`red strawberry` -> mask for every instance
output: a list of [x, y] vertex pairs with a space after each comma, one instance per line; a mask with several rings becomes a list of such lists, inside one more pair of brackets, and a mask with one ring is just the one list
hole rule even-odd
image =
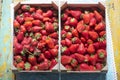
[[89, 13], [91, 18], [95, 17], [95, 14], [92, 12]]
[[93, 44], [93, 41], [90, 39], [88, 39], [87, 42], [89, 44]]
[[99, 22], [103, 20], [103, 19], [102, 15], [98, 12], [99, 11], [94, 10], [95, 17], [98, 23]]
[[71, 18], [69, 24], [70, 22], [70, 25], [75, 27], [76, 26], [78, 22], [77, 19], [73, 18]]
[[24, 11], [29, 11], [30, 10], [30, 6], [28, 5], [22, 5], [21, 9]]
[[89, 26], [94, 26], [96, 23], [96, 19], [95, 18], [91, 18], [90, 21]]
[[98, 58], [103, 59], [105, 59], [107, 55], [106, 51], [104, 49], [101, 49], [97, 50], [97, 52]]
[[35, 56], [29, 55], [28, 60], [32, 65], [36, 65], [37, 64], [37, 60]]
[[86, 39], [90, 38], [89, 37], [88, 31], [86, 30], [85, 29], [82, 33], [82, 36]]
[[79, 44], [72, 44], [69, 48], [70, 52], [73, 53], [78, 52], [76, 51], [79, 46]]
[[78, 63], [76, 59], [72, 59], [71, 64], [72, 67], [77, 67]]
[[44, 15], [42, 16], [47, 17], [52, 17], [53, 13], [53, 11], [51, 10], [47, 10], [47, 12], [42, 14]]
[[63, 55], [61, 58], [61, 63], [64, 65], [71, 63], [72, 59], [70, 56]]
[[46, 42], [49, 48], [54, 48], [54, 43], [52, 38], [48, 37], [46, 40]]
[[70, 25], [70, 23], [71, 17], [68, 17], [64, 24], [65, 25]]
[[83, 26], [83, 21], [80, 21], [77, 25], [77, 27], [76, 28], [79, 33], [81, 33], [85, 28], [84, 24]]
[[69, 12], [74, 18], [79, 19], [81, 15], [81, 11], [77, 10], [70, 10]]
[[73, 70], [71, 69], [73, 68], [69, 65], [65, 65], [65, 68], [69, 71]]
[[89, 71], [89, 65], [85, 63], [81, 63], [83, 64], [80, 64], [80, 71]]
[[44, 17], [43, 20], [43, 22], [49, 21], [50, 22], [54, 22], [48, 17]]
[[27, 62], [25, 64], [25, 70], [28, 71], [31, 69], [31, 64]]
[[52, 55], [51, 54], [49, 51], [45, 51], [44, 56], [48, 59], [50, 59]]
[[24, 20], [23, 16], [21, 14], [20, 16], [18, 15], [17, 14], [16, 19], [20, 24], [23, 24]]
[[35, 8], [34, 7], [30, 7], [30, 10], [28, 11], [33, 12], [35, 11]]
[[93, 31], [89, 31], [89, 35], [92, 40], [96, 40], [98, 37], [98, 36], [97, 32]]
[[90, 54], [94, 54], [95, 50], [94, 46], [92, 45], [94, 44], [89, 44], [88, 49], [87, 47], [87, 52]]
[[96, 63], [96, 68], [97, 70], [101, 70], [103, 67], [104, 66], [100, 63]]
[[65, 40], [61, 40], [62, 47], [63, 46], [67, 45], [66, 44]]
[[54, 59], [52, 59], [50, 65], [50, 70], [52, 70], [52, 69], [57, 63], [58, 62]]
[[65, 41], [67, 46], [69, 46], [73, 43], [68, 39], [66, 38]]
[[24, 12], [23, 16], [26, 17], [30, 17], [30, 13], [28, 12]]
[[98, 31], [104, 30], [105, 28], [105, 24], [102, 22], [99, 23], [99, 24], [95, 26], [95, 30]]
[[26, 30], [25, 26], [21, 25], [20, 27], [20, 31], [24, 33], [26, 32]]
[[65, 25], [64, 28], [64, 30], [69, 31], [70, 30], [70, 26], [69, 25]]
[[16, 43], [14, 47], [15, 47], [15, 49], [16, 53], [20, 53], [22, 51], [23, 47], [21, 44], [17, 43]]
[[99, 42], [95, 42], [94, 44], [93, 42], [94, 47], [96, 50], [99, 49], [99, 45], [100, 47]]
[[20, 26], [19, 22], [16, 20], [14, 20], [13, 24], [14, 28], [19, 28]]
[[104, 41], [99, 41], [99, 47], [102, 49], [106, 49], [106, 40], [102, 40]]
[[42, 9], [38, 9], [37, 8], [36, 13], [42, 14], [43, 12], [43, 10]]
[[90, 58], [90, 57], [87, 53], [85, 56], [85, 61], [83, 62], [89, 62]]
[[77, 51], [79, 54], [85, 54], [86, 51], [83, 43], [81, 43], [78, 48]]
[[41, 20], [43, 20], [43, 15], [42, 15], [38, 13], [34, 13], [32, 14], [33, 18]]
[[91, 55], [90, 58], [90, 63], [93, 65], [95, 65], [97, 61], [97, 55], [95, 54], [96, 55]]
[[25, 22], [29, 21], [33, 21], [35, 19], [32, 17], [25, 17]]
[[102, 31], [99, 33], [100, 37], [104, 37], [102, 36], [106, 35], [106, 31]]
[[62, 54], [66, 55], [70, 55], [70, 53], [69, 48], [65, 47], [62, 47]]
[[45, 57], [43, 53], [42, 53], [39, 55], [38, 62], [41, 62], [45, 60]]
[[76, 37], [79, 37], [78, 31], [75, 29], [72, 30], [72, 35]]
[[18, 69], [23, 70], [24, 68], [24, 62], [23, 61], [19, 63], [18, 62], [17, 67]]
[[38, 70], [38, 66], [36, 65], [34, 66], [32, 66], [31, 70]]
[[14, 56], [15, 61], [18, 63], [22, 61], [22, 57], [19, 55], [15, 55], [17, 56]]
[[41, 21], [39, 20], [33, 20], [32, 22], [34, 26], [40, 26]]
[[80, 63], [85, 61], [85, 59], [84, 55], [83, 55], [76, 53], [75, 52], [75, 57], [78, 62]]
[[24, 37], [24, 33], [23, 32], [19, 32], [17, 36], [17, 40], [21, 42], [22, 41]]
[[77, 44], [78, 42], [78, 44], [82, 42], [81, 41], [78, 37], [74, 37], [73, 39], [72, 37], [72, 43], [73, 43]]
[[67, 20], [68, 16], [66, 13], [63, 13], [62, 15], [62, 19], [63, 21]]
[[37, 44], [37, 48], [40, 49], [44, 48], [46, 44], [45, 42], [40, 42]]
[[58, 39], [58, 33], [56, 32], [52, 33], [49, 35], [49, 36], [53, 38]]
[[38, 69], [41, 70], [48, 70], [49, 69], [49, 65], [48, 60], [47, 60], [43, 62], [38, 65]]
[[89, 24], [90, 20], [90, 15], [86, 10], [84, 16], [83, 14], [83, 19], [85, 24]]
[[48, 22], [45, 23], [45, 28], [47, 32], [54, 32], [54, 27], [52, 23]]
[[31, 43], [32, 39], [31, 37], [26, 38], [28, 37], [24, 37], [23, 41], [20, 43], [23, 45], [27, 45]]
[[86, 43], [86, 39], [83, 37], [80, 38], [80, 39], [82, 43]]
[[58, 50], [56, 49], [51, 49], [50, 52], [53, 57], [56, 57], [58, 54]]
[[95, 71], [96, 70], [95, 66], [91, 65], [89, 67], [90, 72], [91, 71]]
[[66, 34], [66, 38], [71, 39], [72, 38], [72, 34], [73, 33], [69, 32], [67, 33]]

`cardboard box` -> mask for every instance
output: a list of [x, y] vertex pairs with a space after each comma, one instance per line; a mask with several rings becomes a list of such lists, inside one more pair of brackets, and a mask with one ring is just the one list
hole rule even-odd
[[[15, 15], [16, 11], [20, 8], [21, 5], [26, 4], [37, 7], [40, 7], [45, 9], [46, 8], [51, 8], [49, 7], [53, 8], [58, 11], [58, 5], [56, 1], [53, 1], [45, 2], [46, 1], [42, 2], [38, 1], [40, 2], [36, 1], [38, 2], [33, 1], [35, 2], [31, 1], [32, 2], [28, 1], [25, 1], [27, 2], [22, 2], [11, 4], [11, 20], [12, 24], [11, 22], [12, 37], [12, 42], [13, 42], [13, 38], [14, 34], [13, 36], [14, 33], [13, 22]], [[13, 60], [15, 59], [12, 60], [12, 64], [11, 68], [13, 72], [44, 72], [42, 73], [47, 72], [57, 72], [59, 68], [58, 64], [59, 62], [58, 60], [58, 62], [54, 67], [52, 70], [48, 70], [42, 71], [44, 70], [32, 71], [27, 71], [23, 70], [19, 71], [17, 69], [13, 64]], [[59, 52], [58, 54], [58, 59], [59, 57]], [[12, 53], [14, 54], [13, 51]], [[13, 54], [12, 57], [14, 56]], [[12, 44], [13, 47], [13, 43]]]
[[[91, 3], [87, 2], [89, 3], [79, 3], [81, 2], [77, 3], [70, 3], [63, 1], [61, 3], [61, 13], [67, 8], [73, 9], [80, 8], [81, 9], [90, 11], [92, 7], [93, 8], [94, 8], [101, 11], [103, 17], [106, 25], [106, 41], [107, 43], [106, 44], [107, 46], [108, 42], [107, 42], [109, 35], [108, 37], [107, 34], [109, 34], [107, 30], [107, 24], [109, 23], [106, 23], [106, 8], [104, 4], [100, 2], [96, 3], [98, 2]], [[66, 73], [99, 73], [103, 72], [107, 73], [108, 70], [107, 65], [107, 58], [106, 60], [106, 64], [102, 70], [98, 71], [68, 71], [60, 62], [60, 68], [61, 72]], [[107, 53], [108, 51], [108, 49], [106, 45], [106, 51]], [[62, 25], [61, 26], [62, 28]]]

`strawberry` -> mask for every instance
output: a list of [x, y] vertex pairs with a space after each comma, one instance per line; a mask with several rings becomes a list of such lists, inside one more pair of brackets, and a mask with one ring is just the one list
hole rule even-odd
[[14, 56], [15, 61], [18, 63], [22, 61], [22, 57], [19, 55], [15, 55], [17, 56]]
[[78, 31], [75, 29], [72, 30], [72, 35], [75, 37], [79, 37]]
[[89, 37], [88, 31], [86, 30], [85, 29], [82, 33], [82, 36], [86, 39], [90, 38]]
[[85, 59], [84, 55], [76, 53], [75, 52], [75, 57], [78, 62], [80, 63], [85, 61]]
[[24, 68], [24, 62], [22, 60], [21, 62], [17, 64], [17, 67], [19, 70], [23, 70]]
[[47, 10], [47, 12], [42, 14], [44, 15], [42, 16], [47, 17], [52, 17], [53, 13], [53, 11], [51, 10]]
[[32, 23], [34, 26], [40, 26], [41, 21], [39, 20], [33, 20]]
[[72, 69], [71, 65], [65, 65], [65, 68], [69, 71], [73, 70]]
[[98, 31], [104, 30], [105, 28], [105, 24], [102, 22], [99, 23], [99, 24], [95, 26], [95, 30]]
[[80, 66], [80, 71], [89, 71], [89, 65], [85, 63], [84, 63], [80, 64], [79, 68]]
[[106, 35], [106, 31], [102, 31], [99, 33], [100, 37], [104, 37], [102, 36]]
[[40, 49], [44, 48], [46, 44], [45, 42], [40, 42], [37, 44], [37, 48]]
[[85, 24], [89, 24], [90, 20], [90, 13], [89, 15], [88, 11], [85, 11], [85, 15], [84, 13], [83, 18]]
[[67, 20], [68, 16], [66, 13], [63, 13], [62, 15], [62, 19], [63, 21]]
[[58, 39], [58, 33], [56, 32], [54, 32], [49, 35], [52, 39], [53, 38]]
[[29, 21], [33, 21], [35, 19], [32, 17], [25, 17], [25, 22]]
[[88, 39], [87, 42], [89, 44], [93, 44], [93, 41], [90, 39]]
[[86, 51], [83, 43], [81, 43], [78, 48], [77, 51], [79, 54], [85, 54]]
[[31, 69], [31, 64], [28, 62], [26, 62], [25, 65], [25, 70], [28, 71]]
[[77, 10], [70, 10], [69, 12], [74, 18], [79, 19], [81, 15], [81, 11]]
[[92, 27], [96, 24], [96, 19], [95, 18], [91, 18], [90, 21], [89, 26], [93, 26]]
[[73, 43], [68, 39], [67, 38], [65, 39], [66, 45], [67, 46], [69, 46]]
[[38, 13], [33, 13], [32, 15], [34, 19], [44, 20], [43, 19], [43, 15], [42, 15]]
[[[70, 23], [71, 17], [68, 17], [64, 24], [65, 25], [70, 25]], [[74, 19], [73, 20], [74, 22]]]
[[91, 55], [90, 58], [90, 63], [93, 65], [95, 65], [97, 61], [97, 55], [95, 54], [96, 55]]
[[17, 43], [16, 43], [14, 47], [16, 51], [16, 53], [20, 53], [22, 51], [23, 47], [21, 44]]
[[89, 13], [90, 15], [91, 20], [94, 16], [95, 18], [95, 14], [92, 12]]
[[69, 49], [71, 53], [75, 53], [77, 48], [79, 47], [79, 44], [72, 44], [69, 48]]
[[103, 59], [105, 59], [107, 55], [106, 51], [104, 49], [101, 49], [97, 50], [97, 52], [98, 58]]
[[80, 39], [82, 43], [86, 43], [86, 39], [83, 37], [80, 38]]
[[30, 17], [31, 14], [28, 12], [24, 12], [23, 15], [25, 17]]
[[34, 7], [30, 7], [29, 13], [30, 12], [32, 12], [30, 13], [35, 12], [35, 8]]
[[51, 49], [50, 52], [53, 57], [56, 57], [58, 54], [58, 50], [56, 49]]
[[20, 32], [21, 32], [25, 33], [26, 31], [26, 30], [25, 26], [21, 25], [20, 28]]
[[90, 58], [91, 57], [87, 54], [86, 53], [84, 62], [89, 62]]
[[54, 48], [54, 43], [52, 38], [48, 37], [46, 40], [46, 43], [49, 48]]
[[90, 54], [94, 54], [95, 53], [95, 49], [93, 45], [94, 44], [89, 44], [88, 49], [87, 47], [87, 52]]
[[16, 19], [20, 24], [23, 24], [24, 20], [23, 16], [22, 15], [18, 15], [17, 14]]
[[46, 21], [53, 22], [49, 17], [44, 17], [43, 20], [43, 22], [48, 22]]
[[45, 30], [48, 32], [54, 32], [54, 28], [53, 24], [49, 22], [45, 22]]
[[72, 33], [71, 32], [67, 32], [66, 34], [66, 38], [71, 39], [72, 37]]
[[70, 56], [63, 55], [61, 58], [61, 63], [64, 65], [71, 63], [72, 59]]
[[20, 26], [19, 22], [16, 20], [14, 20], [13, 23], [14, 28], [19, 28]]
[[28, 37], [24, 37], [23, 41], [20, 43], [23, 45], [27, 45], [31, 43], [32, 39], [31, 37], [26, 38]]
[[38, 66], [36, 65], [34, 66], [32, 66], [31, 70], [38, 70]]
[[78, 37], [73, 37], [72, 39], [72, 43], [73, 43], [77, 44], [78, 42], [78, 44], [82, 42], [81, 41]]
[[24, 33], [23, 32], [19, 32], [17, 36], [17, 39], [20, 43], [22, 41], [24, 37]]
[[102, 40], [104, 41], [99, 41], [99, 47], [102, 49], [106, 49], [106, 40]]
[[78, 22], [78, 23], [76, 28], [79, 33], [81, 33], [85, 28], [84, 24], [83, 26], [83, 21], [82, 21]]
[[58, 62], [54, 59], [52, 59], [50, 65], [50, 70], [54, 69], [53, 68], [57, 63]]
[[29, 31], [30, 31], [32, 26], [32, 22], [30, 21], [26, 21], [24, 24], [25, 28]]
[[100, 47], [99, 42], [95, 42], [94, 44], [93, 42], [94, 47], [96, 50], [99, 49], [99, 45]]
[[99, 11], [94, 10], [95, 17], [98, 23], [99, 22], [103, 20], [103, 19], [102, 15], [98, 12]]
[[62, 47], [63, 46], [67, 45], [66, 44], [65, 40], [61, 40]]
[[101, 70], [103, 67], [104, 66], [100, 63], [96, 63], [96, 68], [97, 70]]
[[98, 37], [98, 36], [97, 32], [93, 31], [89, 31], [89, 35], [92, 40], [96, 40]]
[[37, 64], [37, 60], [35, 56], [31, 55], [29, 55], [28, 60], [32, 65], [36, 65]]
[[71, 26], [76, 26], [78, 22], [76, 18], [71, 18], [69, 22]]
[[38, 9], [37, 8], [36, 13], [42, 14], [43, 12], [43, 10], [42, 9]]
[[62, 54], [66, 55], [70, 55], [69, 47], [68, 49], [65, 45], [63, 48], [62, 46]]
[[65, 31], [69, 31], [70, 30], [70, 26], [69, 25], [65, 25], [64, 28]]
[[21, 9], [24, 11], [29, 11], [30, 9], [30, 5], [22, 5]]
[[42, 27], [37, 26], [33, 26], [35, 27], [32, 27], [32, 32], [36, 32], [34, 33], [39, 32], [40, 32], [41, 29], [42, 31]]
[[51, 54], [49, 51], [45, 51], [44, 56], [48, 59], [50, 59], [52, 55]]
[[45, 60], [46, 59], [43, 53], [42, 53], [39, 55], [38, 62], [41, 62]]
[[91, 71], [95, 71], [96, 70], [95, 66], [91, 65], [89, 67], [90, 72]]
[[38, 65], [38, 69], [41, 70], [48, 70], [49, 69], [49, 65], [48, 60], [47, 60], [43, 62]]
[[76, 59], [72, 59], [71, 64], [72, 67], [77, 67], [78, 63]]

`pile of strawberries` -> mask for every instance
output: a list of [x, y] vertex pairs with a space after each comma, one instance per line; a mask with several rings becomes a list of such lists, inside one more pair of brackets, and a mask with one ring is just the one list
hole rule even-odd
[[62, 23], [62, 28], [61, 35], [62, 39], [61, 42], [62, 46], [61, 55], [61, 62], [65, 67], [67, 70], [78, 71], [94, 71], [103, 69], [103, 68], [106, 64], [106, 56], [107, 58], [106, 51], [106, 32], [105, 28], [106, 28], [105, 24], [104, 17], [99, 11], [100, 10], [94, 9], [92, 11], [92, 8], [88, 10], [84, 9], [70, 9], [66, 8], [62, 13], [62, 19], [61, 17]]
[[43, 8], [27, 5], [22, 5], [17, 11], [15, 15], [15, 18], [13, 23], [14, 27], [14, 42], [13, 46], [14, 56], [14, 66], [20, 70], [50, 70], [57, 64], [57, 60], [56, 60], [58, 56], [58, 17], [57, 10], [56, 10], [52, 8]]

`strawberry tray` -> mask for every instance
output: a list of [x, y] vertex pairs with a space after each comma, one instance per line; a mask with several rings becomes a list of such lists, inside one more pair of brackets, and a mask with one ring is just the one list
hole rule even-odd
[[59, 54], [58, 48], [59, 50], [58, 42], [59, 40], [58, 35], [59, 30], [58, 23], [58, 6], [55, 1], [52, 1], [48, 2], [43, 2], [45, 3], [39, 2], [20, 2], [15, 4], [11, 4], [11, 16], [12, 22], [11, 26], [12, 30], [13, 46], [13, 51], [12, 70], [14, 72], [55, 72], [59, 70], [58, 66], [59, 60], [58, 62], [59, 56], [58, 52]]
[[108, 38], [107, 34], [109, 34], [107, 30], [107, 26], [105, 26], [109, 23], [106, 23], [106, 10], [104, 4], [100, 2], [98, 3], [72, 3], [62, 2], [61, 7], [61, 47], [61, 59], [60, 68], [61, 72], [74, 73], [96, 73], [103, 72], [107, 73], [108, 70], [107, 65], [107, 54], [108, 50], [107, 43]]

